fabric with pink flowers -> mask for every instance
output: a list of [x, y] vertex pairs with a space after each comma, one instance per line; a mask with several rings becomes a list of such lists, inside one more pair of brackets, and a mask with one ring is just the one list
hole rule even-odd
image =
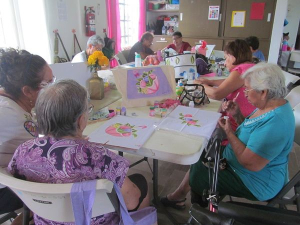
[[127, 99], [134, 99], [149, 98], [171, 94], [172, 90], [167, 78], [161, 68], [156, 67], [154, 68], [145, 68], [129, 70], [127, 72]]
[[162, 129], [167, 130], [188, 134], [200, 136], [209, 139], [211, 136], [214, 130], [221, 115], [221, 113], [207, 111], [189, 107], [182, 106], [178, 106], [159, 124], [158, 129]]

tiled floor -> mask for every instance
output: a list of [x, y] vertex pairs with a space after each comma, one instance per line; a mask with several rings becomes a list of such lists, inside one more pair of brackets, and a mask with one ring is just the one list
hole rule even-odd
[[[159, 161], [159, 195], [164, 196], [168, 193], [172, 192], [179, 184], [184, 176], [186, 172], [189, 168], [189, 166], [176, 165], [176, 164]], [[290, 155], [290, 160], [289, 167], [290, 177], [294, 176], [296, 172], [300, 170], [300, 146], [295, 145]], [[152, 197], [152, 175], [148, 165], [145, 161], [129, 170], [129, 174], [140, 173], [144, 175], [148, 181], [150, 193]], [[190, 195], [188, 195], [186, 202], [186, 209], [181, 211], [168, 208], [168, 210], [174, 217], [178, 222], [183, 224], [187, 222], [189, 215], [188, 211], [190, 206]], [[158, 225], [167, 225], [172, 224], [168, 218], [164, 214], [159, 211], [158, 216]], [[140, 158], [129, 154], [125, 154], [126, 159], [127, 157], [132, 163], [140, 159]], [[248, 200], [242, 199], [234, 199], [236, 200], [246, 202]], [[151, 166], [152, 166], [152, 159], [148, 159]], [[3, 225], [10, 225], [8, 222]], [[294, 207], [291, 209], [295, 209]]]

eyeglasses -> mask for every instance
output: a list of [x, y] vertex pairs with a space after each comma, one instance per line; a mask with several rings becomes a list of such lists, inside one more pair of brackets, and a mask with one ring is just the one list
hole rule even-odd
[[255, 89], [246, 89], [246, 87], [243, 91], [247, 96], [249, 92]]
[[94, 105], [90, 103], [89, 102], [88, 111], [89, 114], [92, 113], [93, 109], [94, 109]]
[[56, 79], [56, 78], [54, 75], [51, 80], [47, 82], [46, 81], [42, 81], [39, 85], [40, 88], [44, 88], [54, 83], [55, 83]]

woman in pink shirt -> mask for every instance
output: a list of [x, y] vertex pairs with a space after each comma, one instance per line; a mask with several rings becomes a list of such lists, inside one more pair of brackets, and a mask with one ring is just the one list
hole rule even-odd
[[[226, 45], [224, 50], [225, 54], [225, 66], [230, 72], [229, 76], [225, 79], [217, 80], [210, 80], [203, 78], [195, 81], [195, 83], [201, 84], [205, 87], [205, 91], [209, 98], [217, 100], [221, 100], [225, 98], [225, 100], [233, 100], [239, 104], [241, 111], [244, 117], [248, 116], [255, 108], [254, 106], [250, 104], [243, 93], [244, 89], [244, 82], [241, 76], [246, 70], [255, 65], [251, 62], [252, 60], [252, 54], [246, 41], [239, 39], [230, 42]], [[235, 121], [231, 118], [233, 129], [237, 128]]]
[[182, 33], [178, 31], [177, 31], [175, 32], [174, 32], [172, 36], [173, 42], [173, 43], [167, 46], [166, 49], [171, 48], [175, 50], [178, 54], [183, 54], [183, 51], [190, 51], [191, 49], [191, 45], [187, 42], [182, 41]]
[[[247, 43], [243, 40], [238, 39], [228, 43], [225, 47], [225, 65], [230, 72], [229, 76], [225, 79], [221, 80], [210, 80], [202, 78], [195, 81], [195, 83], [204, 85], [205, 91], [209, 98], [219, 100], [225, 99], [226, 101], [231, 100], [237, 103], [240, 107], [241, 112], [245, 118], [247, 116], [256, 108], [249, 103], [243, 92], [245, 89], [244, 84], [244, 80], [240, 77], [246, 70], [255, 65], [256, 64], [251, 63], [252, 59], [252, 54], [250, 49]], [[166, 206], [172, 207], [176, 209], [185, 209], [185, 197], [190, 190], [189, 181], [189, 170], [185, 176], [183, 180], [177, 189], [173, 192], [169, 194], [165, 197], [161, 198], [161, 202]], [[230, 114], [229, 116], [231, 124], [233, 130], [236, 130], [237, 124]], [[224, 111], [222, 115], [227, 115]], [[227, 107], [225, 103], [223, 107]]]

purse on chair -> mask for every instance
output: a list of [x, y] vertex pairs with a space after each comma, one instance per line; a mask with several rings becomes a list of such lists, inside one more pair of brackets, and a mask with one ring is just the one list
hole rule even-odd
[[200, 84], [185, 84], [184, 87], [184, 89], [179, 99], [182, 104], [186, 106], [187, 102], [193, 101], [195, 105], [207, 104], [210, 103], [208, 96], [206, 95], [204, 86]]

